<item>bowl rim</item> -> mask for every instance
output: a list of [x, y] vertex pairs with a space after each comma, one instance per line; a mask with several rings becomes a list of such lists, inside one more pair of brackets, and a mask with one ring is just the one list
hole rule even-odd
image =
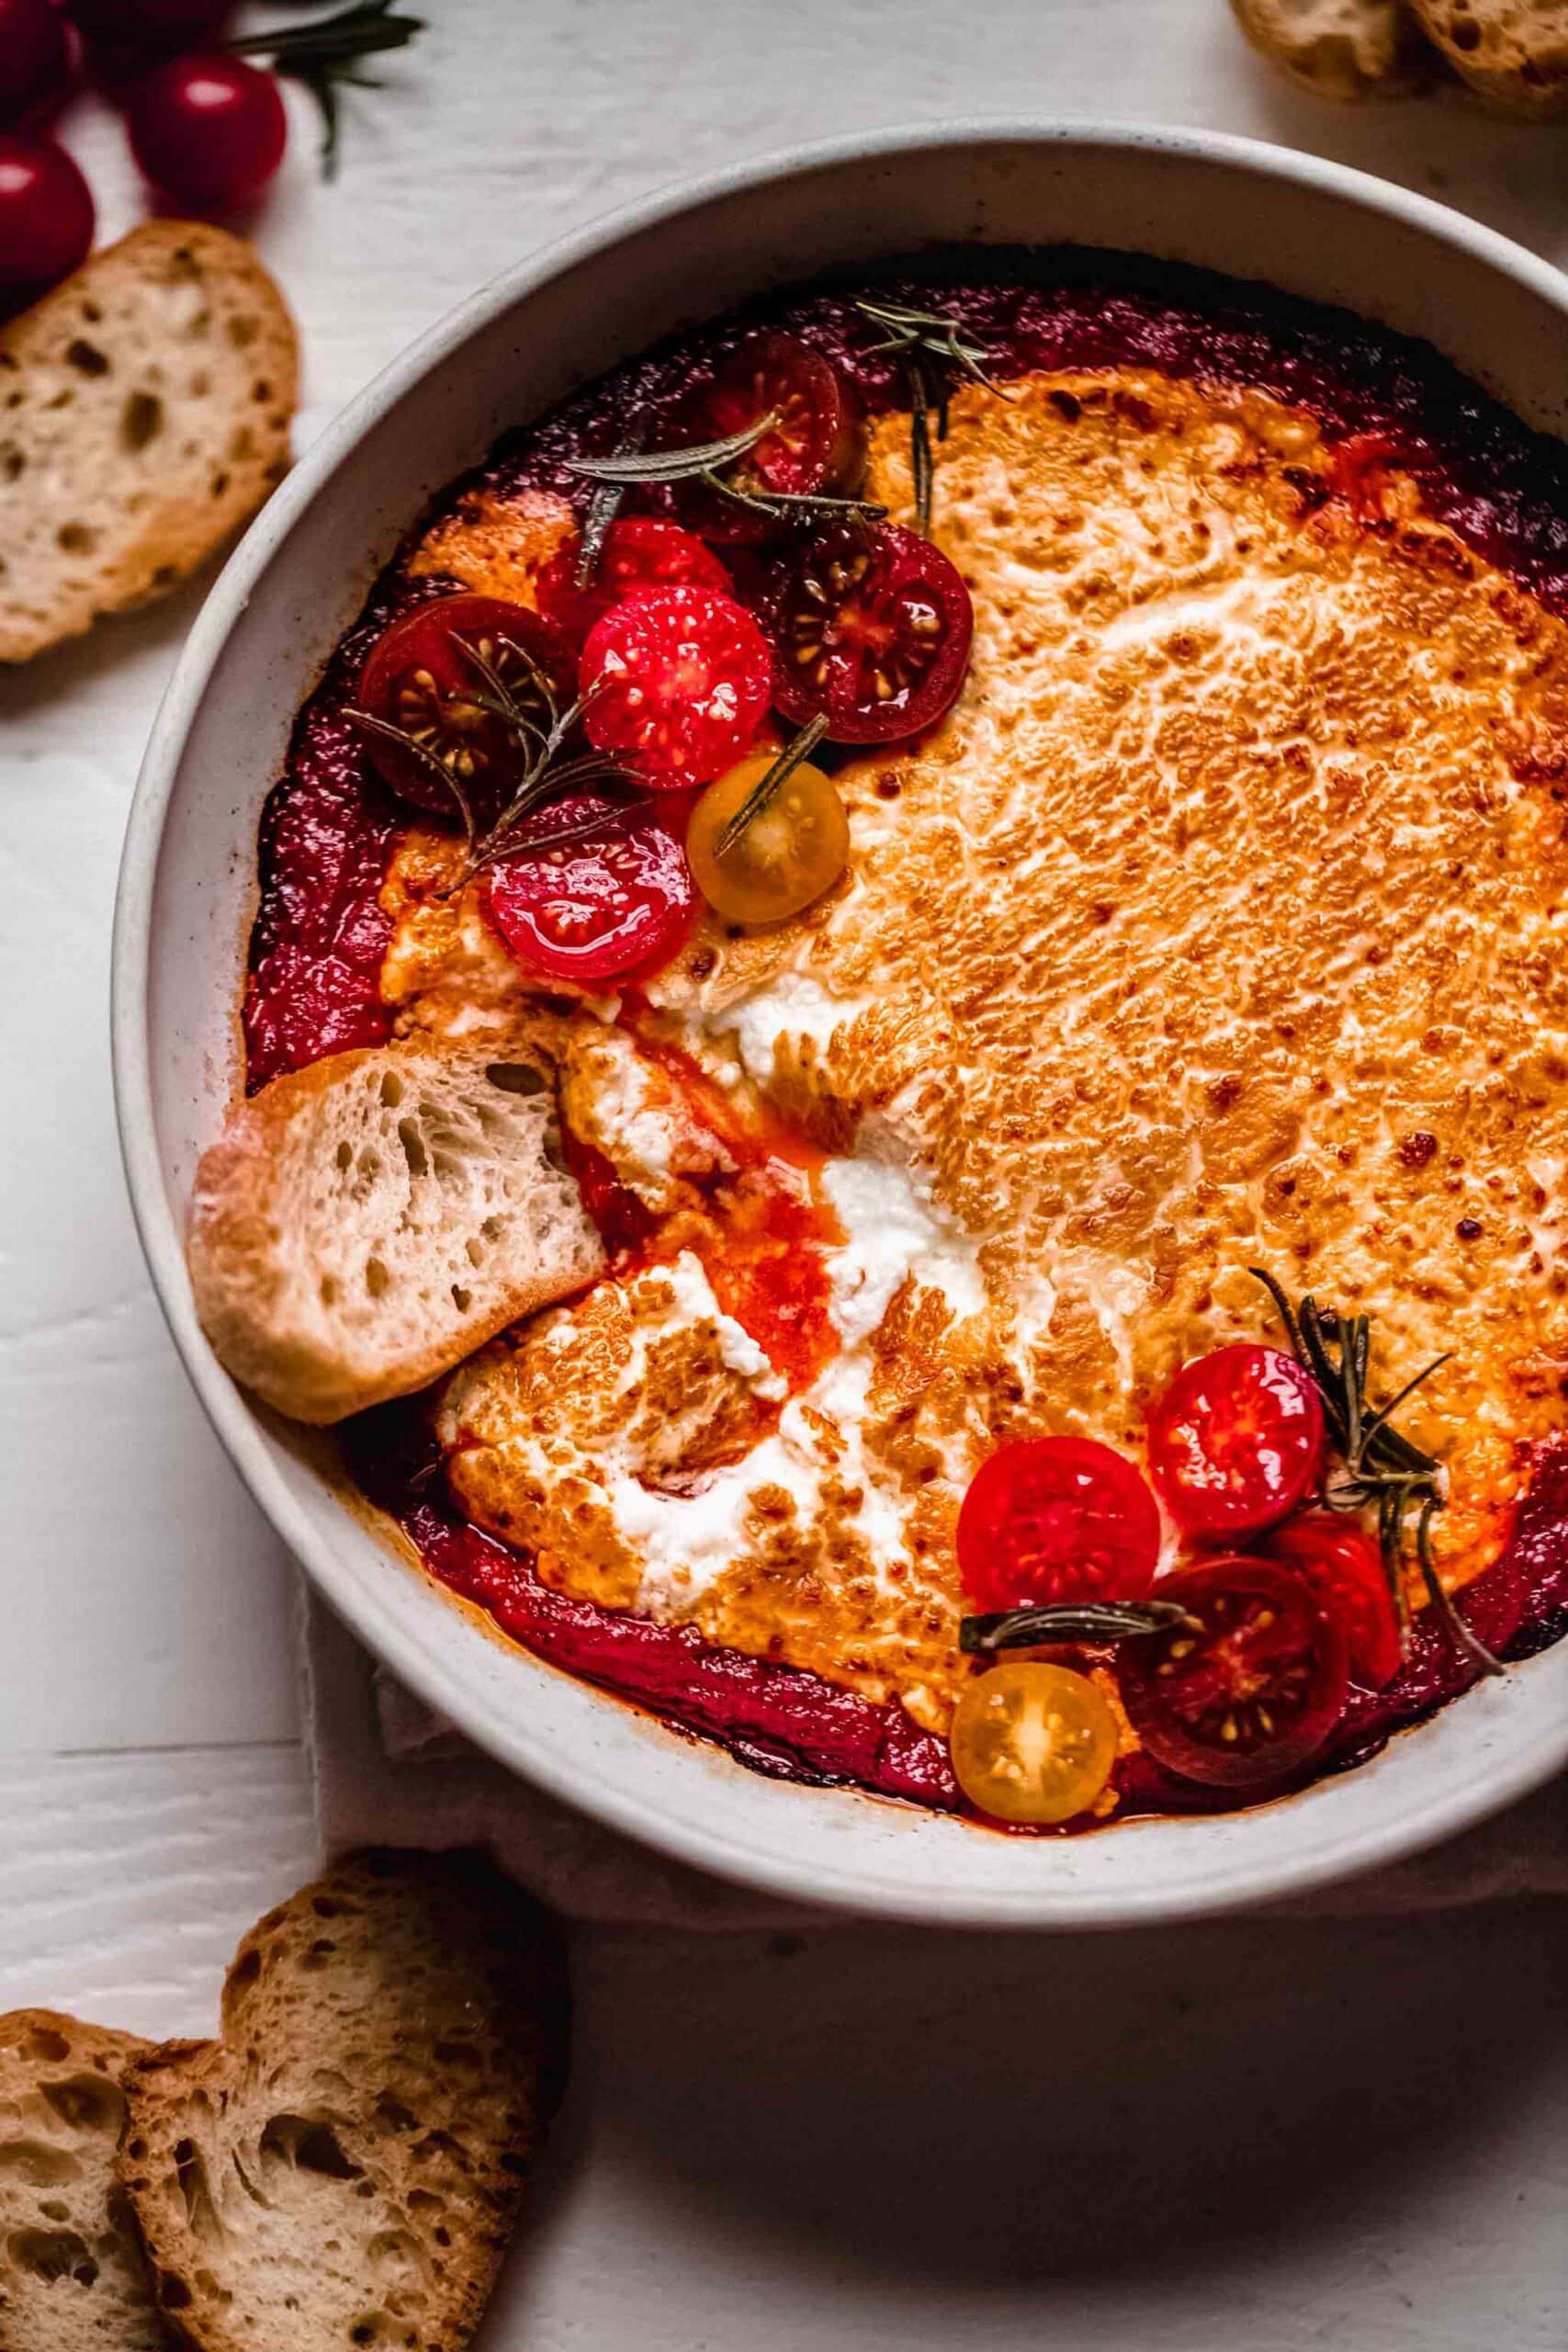
[[[454, 1692], [429, 1652], [371, 1595], [343, 1577], [276, 1462], [253, 1406], [222, 1371], [197, 1325], [186, 1274], [183, 1240], [163, 1177], [154, 1107], [149, 984], [157, 862], [186, 744], [217, 663], [257, 581], [300, 515], [370, 427], [488, 323], [582, 261], [696, 208], [829, 167], [966, 147], [1035, 145], [1157, 153], [1314, 188], [1445, 243], [1521, 286], [1568, 318], [1568, 277], [1511, 239], [1432, 199], [1334, 161], [1235, 134], [1089, 116], [1000, 115], [917, 122], [793, 145], [658, 187], [534, 251], [443, 316], [386, 366], [329, 423], [261, 510], [210, 589], [178, 658], [156, 713], [128, 817], [116, 898], [110, 965], [110, 1042], [116, 1117], [133, 1218], [164, 1317], [202, 1408], [250, 1494], [330, 1605], [407, 1686], [440, 1712], [452, 1712]], [[1032, 1928], [1118, 1928], [1207, 1916], [1302, 1894], [1403, 1858], [1474, 1824], [1537, 1787], [1568, 1761], [1568, 1716], [1556, 1732], [1519, 1744], [1467, 1784], [1378, 1815], [1329, 1849], [1292, 1853], [1288, 1837], [1260, 1863], [1256, 1855], [1212, 1864], [1189, 1891], [1145, 1887], [1133, 1871], [1114, 1889], [928, 1890], [867, 1879], [853, 1864], [738, 1842], [603, 1781], [591, 1759], [541, 1746], [522, 1756], [515, 1724], [461, 1718], [461, 1727], [506, 1766], [561, 1800], [688, 1866], [793, 1902], [930, 1925]]]

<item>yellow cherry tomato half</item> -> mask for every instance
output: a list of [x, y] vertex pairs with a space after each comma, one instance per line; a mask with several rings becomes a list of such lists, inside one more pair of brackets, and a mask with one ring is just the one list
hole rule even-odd
[[952, 1763], [962, 1792], [979, 1811], [1007, 1823], [1038, 1826], [1065, 1822], [1093, 1805], [1107, 1784], [1117, 1754], [1118, 1734], [1114, 1713], [1095, 1683], [1080, 1673], [1043, 1661], [1018, 1661], [1000, 1665], [969, 1683], [957, 1705], [951, 1732]]
[[705, 791], [693, 812], [687, 841], [687, 857], [699, 889], [716, 912], [730, 922], [752, 924], [781, 921], [809, 905], [836, 881], [848, 861], [850, 840], [847, 816], [829, 776], [807, 763], [794, 768], [733, 844], [719, 854], [717, 842], [774, 762], [776, 753], [750, 755], [720, 776]]

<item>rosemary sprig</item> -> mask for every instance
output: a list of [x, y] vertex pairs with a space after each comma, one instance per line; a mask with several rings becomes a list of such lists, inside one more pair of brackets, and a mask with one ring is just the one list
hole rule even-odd
[[[574, 575], [575, 583], [580, 592], [590, 588], [598, 568], [607, 536], [625, 497], [626, 486], [624, 482], [600, 481], [593, 491], [585, 519]], [[641, 452], [643, 435], [639, 433], [629, 436], [615, 454], [619, 457], [633, 457]]]
[[858, 297], [854, 306], [881, 334], [881, 339], [869, 346], [868, 356], [889, 352], [901, 361], [911, 401], [910, 451], [912, 485], [918, 526], [923, 536], [931, 536], [934, 479], [931, 415], [935, 411], [938, 443], [947, 439], [949, 394], [953, 373], [961, 373], [994, 390], [999, 390], [985, 368], [990, 355], [981, 346], [964, 340], [958, 322], [942, 313]]
[[[493, 640], [499, 654], [520, 666], [543, 711], [543, 724], [521, 705], [498, 662], [463, 638], [452, 639], [476, 673], [479, 684], [464, 697], [500, 721], [521, 755], [522, 772], [513, 796], [481, 839], [471, 800], [454, 771], [413, 734], [356, 707], [344, 714], [359, 729], [392, 742], [443, 783], [456, 802], [465, 831], [465, 854], [462, 867], [450, 890], [455, 893], [505, 851], [517, 823], [547, 800], [592, 786], [620, 788], [638, 786], [641, 780], [614, 759], [595, 752], [580, 752], [566, 760], [560, 756], [590, 697], [581, 695], [563, 709], [547, 672], [525, 647], [504, 635]], [[533, 846], [553, 846], [548, 838]]]
[[621, 452], [606, 457], [574, 458], [564, 460], [566, 469], [595, 482], [627, 487], [699, 479], [745, 455], [780, 423], [777, 413], [770, 411], [745, 428], [718, 439], [677, 449], [646, 452]]
[[771, 764], [737, 811], [723, 827], [715, 842], [713, 854], [721, 861], [739, 842], [751, 824], [764, 812], [790, 775], [808, 757], [827, 731], [827, 715], [819, 714], [807, 722]]
[[344, 716], [359, 729], [397, 744], [400, 750], [438, 780], [449, 792], [457, 807], [465, 832], [466, 845], [471, 853], [477, 829], [472, 806], [456, 774], [411, 732], [356, 707], [347, 707]]
[[959, 1648], [968, 1655], [987, 1655], [1007, 1649], [1060, 1643], [1113, 1644], [1122, 1640], [1193, 1625], [1194, 1622], [1179, 1603], [1157, 1600], [1135, 1603], [1095, 1602], [1050, 1604], [966, 1617], [960, 1622]]
[[365, 58], [407, 47], [426, 26], [423, 18], [392, 13], [392, 0], [357, 0], [335, 16], [271, 32], [231, 40], [224, 45], [231, 53], [269, 55], [276, 74], [300, 81], [310, 91], [321, 111], [323, 128], [321, 159], [324, 177], [334, 178], [339, 156], [340, 122], [339, 97], [343, 86], [374, 89], [383, 85], [354, 68]]
[[[565, 469], [618, 494], [634, 486], [696, 481], [716, 495], [782, 521], [797, 522], [819, 518], [880, 520], [887, 509], [871, 501], [820, 492], [777, 492], [742, 484], [723, 469], [736, 463], [779, 424], [778, 413], [770, 410], [751, 424], [720, 439], [675, 449], [647, 452], [619, 452], [608, 458], [567, 458]], [[600, 503], [597, 494], [590, 519]]]
[[1344, 1476], [1325, 1487], [1323, 1500], [1329, 1509], [1348, 1513], [1374, 1510], [1388, 1587], [1403, 1634], [1409, 1628], [1404, 1574], [1406, 1521], [1416, 1512], [1416, 1554], [1428, 1600], [1443, 1619], [1455, 1643], [1486, 1676], [1502, 1673], [1501, 1664], [1464, 1621], [1438, 1574], [1431, 1549], [1430, 1523], [1445, 1503], [1441, 1464], [1393, 1426], [1392, 1417], [1407, 1397], [1450, 1359], [1445, 1353], [1427, 1364], [1383, 1404], [1372, 1404], [1367, 1391], [1371, 1354], [1371, 1318], [1324, 1308], [1309, 1295], [1294, 1308], [1277, 1280], [1264, 1269], [1250, 1270], [1269, 1292], [1282, 1322], [1292, 1351], [1318, 1388], [1329, 1433], [1344, 1464]]

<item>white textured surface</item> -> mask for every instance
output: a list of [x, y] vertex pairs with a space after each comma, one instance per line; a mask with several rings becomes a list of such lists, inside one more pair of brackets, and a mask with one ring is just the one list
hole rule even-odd
[[[584, 1951], [579, 2080], [534, 2238], [489, 2341], [544, 2347], [828, 2347], [1070, 2341], [1087, 2347], [1374, 2352], [1546, 2352], [1568, 2318], [1562, 2231], [1568, 2057], [1550, 1968], [1560, 1914], [1524, 1908], [1396, 1927], [1257, 1925], [1061, 1947], [847, 1933], [793, 1944], [598, 1938]], [[0, 2001], [72, 2001], [148, 2032], [198, 2029], [211, 2018], [219, 1965], [245, 1923], [310, 1865], [287, 1640], [287, 1566], [216, 1453], [172, 1360], [137, 1260], [115, 1160], [104, 1027], [107, 916], [119, 827], [156, 696], [200, 590], [0, 683], [0, 1062], [8, 1115], [0, 1235]], [[1241, 46], [1221, 0], [808, 0], [783, 13], [769, 0], [447, 0], [418, 59], [388, 67], [386, 93], [352, 100], [339, 187], [315, 185], [308, 114], [286, 185], [254, 227], [306, 329], [308, 433], [416, 332], [516, 254], [660, 181], [794, 139], [902, 119], [1034, 107], [1201, 123], [1311, 147], [1446, 198], [1558, 260], [1568, 259], [1562, 135], [1486, 121], [1454, 101], [1359, 112], [1325, 107], [1276, 82]], [[133, 184], [116, 122], [88, 110], [70, 123], [113, 232], [132, 218]]]

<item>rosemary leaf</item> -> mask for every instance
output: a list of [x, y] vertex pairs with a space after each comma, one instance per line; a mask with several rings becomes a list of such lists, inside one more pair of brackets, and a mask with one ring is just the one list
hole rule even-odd
[[473, 808], [457, 777], [429, 748], [405, 730], [357, 707], [350, 707], [344, 709], [344, 717], [358, 729], [396, 743], [403, 752], [442, 783], [451, 795], [464, 826], [467, 850], [471, 854], [477, 834]]
[[790, 775], [809, 756], [827, 732], [827, 716], [820, 714], [807, 723], [773, 763], [717, 836], [713, 852], [716, 860], [722, 860], [739, 842], [751, 824], [763, 813]]
[[745, 455], [780, 422], [775, 412], [769, 412], [751, 424], [724, 438], [679, 449], [565, 459], [566, 469], [595, 482], [628, 486], [666, 483], [696, 479]]
[[1105, 1645], [1195, 1623], [1179, 1603], [1153, 1600], [1137, 1603], [1102, 1602], [1066, 1603], [1028, 1607], [964, 1618], [960, 1623], [959, 1648], [968, 1655], [989, 1655], [1005, 1649], [1063, 1643]]
[[1428, 1498], [1423, 1504], [1416, 1529], [1417, 1555], [1428, 1600], [1444, 1621], [1458, 1647], [1472, 1660], [1483, 1677], [1499, 1678], [1505, 1670], [1500, 1661], [1467, 1623], [1441, 1581], [1431, 1552], [1430, 1521], [1441, 1503], [1437, 1498]]

